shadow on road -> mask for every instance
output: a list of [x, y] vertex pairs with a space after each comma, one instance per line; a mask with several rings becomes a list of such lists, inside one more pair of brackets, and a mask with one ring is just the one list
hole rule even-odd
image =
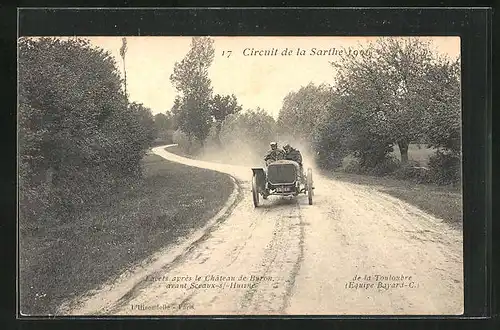
[[273, 196], [269, 196], [267, 200], [262, 200], [261, 198], [258, 208], [266, 209], [270, 208], [274, 208], [278, 206], [295, 205], [300, 204], [300, 202], [303, 196], [299, 196], [294, 198], [286, 197]]

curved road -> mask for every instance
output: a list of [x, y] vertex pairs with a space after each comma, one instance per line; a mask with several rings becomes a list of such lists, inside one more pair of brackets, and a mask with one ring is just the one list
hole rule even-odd
[[260, 208], [253, 208], [250, 185], [251, 173], [250, 168], [203, 162], [181, 157], [165, 151], [165, 145], [153, 149], [154, 153], [168, 160], [227, 173], [238, 181], [238, 189], [226, 206], [221, 220], [215, 222], [192, 242], [185, 241], [160, 253], [148, 263], [122, 276], [119, 280], [89, 295], [67, 313], [74, 314], [151, 315], [155, 314], [182, 315], [318, 314], [322, 315], [427, 314], [462, 314], [463, 304], [462, 232], [452, 229], [440, 220], [406, 203], [367, 187], [323, 178], [315, 174], [315, 193], [313, 206], [308, 205], [305, 195], [295, 199], [282, 199], [270, 197]]

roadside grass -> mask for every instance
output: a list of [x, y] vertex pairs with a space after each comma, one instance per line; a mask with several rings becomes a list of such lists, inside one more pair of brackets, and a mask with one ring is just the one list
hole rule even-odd
[[20, 218], [20, 284], [21, 312], [25, 315], [40, 315], [53, 314], [62, 302], [92, 289], [97, 288], [105, 282], [120, 275], [122, 271], [136, 264], [155, 252], [187, 234], [192, 229], [201, 227], [220, 210], [233, 190], [232, 180], [226, 175], [212, 171], [190, 167], [167, 161], [157, 155], [148, 155], [143, 159], [144, 178], [107, 196], [103, 196], [98, 205], [87, 212], [68, 219], [62, 223], [56, 223], [48, 217], [35, 224], [25, 224]]
[[422, 210], [442, 219], [456, 229], [462, 228], [463, 213], [462, 215], [462, 195], [460, 187], [442, 186], [427, 184], [418, 184], [404, 180], [399, 180], [388, 177], [379, 177], [338, 172], [325, 172], [321, 174], [336, 180], [369, 186], [379, 191], [400, 199], [421, 209]]

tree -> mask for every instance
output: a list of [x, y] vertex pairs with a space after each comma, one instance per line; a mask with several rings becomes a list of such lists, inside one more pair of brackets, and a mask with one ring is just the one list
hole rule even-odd
[[190, 50], [182, 60], [174, 65], [174, 72], [169, 78], [179, 93], [175, 106], [177, 114], [176, 118], [182, 131], [186, 133], [190, 138], [194, 137], [198, 139], [202, 145], [207, 135], [212, 123], [212, 118], [210, 102], [212, 93], [211, 82], [208, 76], [208, 69], [213, 61], [214, 55], [213, 40], [208, 37], [193, 37]]
[[134, 121], [136, 124], [135, 128], [138, 130], [134, 134], [130, 134], [136, 138], [135, 143], [140, 151], [144, 151], [151, 146], [151, 144], [155, 137], [155, 124], [151, 109], [146, 107], [141, 103], [133, 102], [130, 106], [131, 109], [136, 118]]
[[422, 95], [427, 95], [429, 91], [437, 87], [432, 84], [427, 75], [435, 59], [429, 42], [425, 42], [418, 38], [380, 38], [374, 43], [369, 45], [365, 52], [366, 56], [345, 55], [340, 62], [332, 63], [337, 72], [337, 77], [336, 81], [338, 90], [344, 97], [344, 106], [351, 109], [354, 117], [353, 123], [362, 125], [366, 133], [386, 139], [398, 145], [400, 150], [402, 163], [408, 163], [408, 147], [411, 142], [419, 139], [423, 136], [422, 123], [425, 117], [427, 103], [423, 100]]
[[123, 37], [122, 40], [122, 45], [120, 49], [120, 55], [122, 58], [123, 62], [124, 76], [124, 80], [125, 94], [127, 97], [128, 99], [127, 88], [127, 74], [125, 60], [127, 49], [127, 41], [125, 37]]
[[174, 99], [174, 103], [171, 108], [169, 112], [171, 113], [172, 123], [172, 130], [176, 130], [180, 128], [180, 126], [179, 122], [180, 122], [179, 118], [181, 114], [181, 108], [182, 104], [181, 100], [179, 96], [178, 96]]
[[222, 124], [226, 118], [230, 115], [239, 113], [243, 108], [238, 104], [236, 96], [234, 94], [230, 95], [222, 96], [218, 94], [211, 100], [211, 112], [215, 123], [216, 137], [216, 142], [220, 145], [220, 132]]
[[261, 108], [258, 107], [254, 110], [248, 110], [244, 112], [228, 115], [221, 128], [220, 139], [224, 145], [237, 144], [241, 148], [248, 148], [260, 151], [267, 149], [269, 143], [273, 138], [275, 133], [276, 125], [274, 118]]
[[172, 113], [169, 112], [165, 113], [159, 113], [154, 116], [155, 127], [156, 127], [158, 131], [166, 131], [170, 129], [171, 129], [172, 124], [171, 119], [171, 114]]
[[[77, 38], [66, 40], [55, 38], [44, 38], [36, 39], [22, 38], [19, 42], [19, 105], [18, 110], [20, 127], [19, 138], [19, 152], [22, 181], [21, 194], [30, 191], [37, 191], [38, 187], [47, 184], [53, 197], [64, 205], [80, 205], [98, 195], [102, 189], [107, 189], [117, 180], [137, 171], [140, 167], [140, 159], [147, 147], [147, 114], [133, 106], [129, 108], [122, 87], [119, 70], [113, 57], [102, 49], [91, 46], [88, 40]], [[29, 212], [29, 200], [24, 211]]]
[[428, 164], [429, 170], [429, 178], [434, 182], [440, 184], [459, 184], [461, 181], [461, 113], [460, 80], [460, 63], [459, 59], [453, 60], [442, 58], [433, 65], [432, 69], [428, 74], [428, 78], [435, 87], [422, 96], [427, 104], [427, 110], [425, 119], [422, 125], [424, 130], [425, 140], [429, 146], [437, 149], [434, 155], [430, 156]]
[[351, 145], [349, 139], [353, 137], [348, 120], [348, 114], [342, 110], [341, 105], [336, 95], [331, 93], [329, 104], [322, 119], [318, 123], [313, 131], [312, 142], [312, 146], [316, 152], [318, 164], [324, 168], [335, 168], [341, 165], [342, 161], [349, 153]]
[[461, 152], [461, 101], [460, 78], [460, 63], [459, 59], [453, 60], [443, 58], [433, 64], [427, 75], [428, 82], [434, 88], [425, 90], [426, 93], [422, 93], [422, 100], [426, 105], [426, 112], [424, 120], [422, 124], [424, 132], [424, 139], [428, 142], [428, 146], [433, 148], [444, 149], [458, 156]]
[[158, 138], [162, 140], [170, 140], [171, 138], [171, 134], [173, 131], [173, 123], [172, 114], [171, 112], [168, 112], [164, 113], [159, 113], [154, 116], [154, 129], [156, 138]]
[[291, 92], [284, 98], [282, 107], [280, 110], [278, 118], [278, 128], [281, 134], [290, 135], [305, 142], [311, 142], [315, 131], [318, 125], [326, 120], [327, 112], [331, 98], [331, 91], [329, 86], [325, 85], [321, 85], [317, 86], [311, 83], [306, 86], [301, 88], [295, 92]]

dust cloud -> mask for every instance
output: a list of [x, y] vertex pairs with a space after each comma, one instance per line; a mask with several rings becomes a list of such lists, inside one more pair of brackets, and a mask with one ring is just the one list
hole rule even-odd
[[278, 142], [278, 146], [281, 148], [288, 143], [294, 148], [299, 150], [302, 155], [304, 169], [311, 168], [313, 172], [318, 173], [318, 167], [315, 160], [315, 154], [314, 150], [310, 144], [299, 139], [289, 136], [282, 136], [277, 140], [269, 140], [269, 142], [256, 142], [252, 141], [246, 142], [239, 139], [217, 145], [216, 143], [207, 143], [206, 146], [198, 151], [196, 158], [200, 160], [211, 162], [250, 167], [265, 167], [264, 157], [269, 149], [269, 143], [272, 141]]
[[264, 157], [267, 151], [265, 148], [254, 143], [238, 141], [228, 143], [224, 143], [221, 145], [213, 144], [209, 144], [198, 151], [196, 158], [200, 160], [231, 165], [251, 167], [261, 167], [265, 165], [264, 161]]

